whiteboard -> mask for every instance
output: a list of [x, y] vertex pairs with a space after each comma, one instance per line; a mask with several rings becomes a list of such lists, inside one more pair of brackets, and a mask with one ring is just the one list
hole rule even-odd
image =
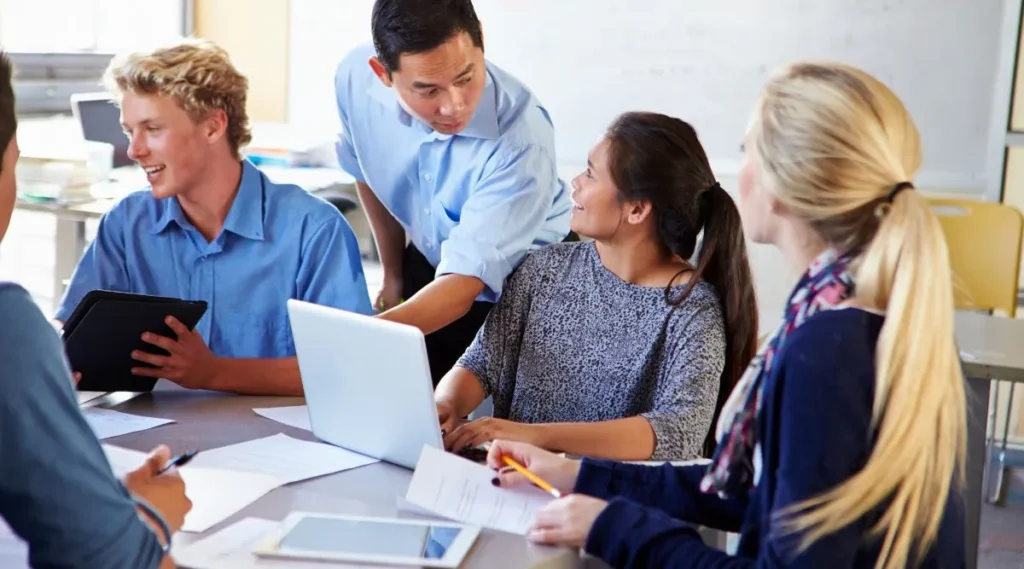
[[[526, 82], [549, 110], [555, 123], [559, 169], [571, 174], [586, 159], [587, 151], [615, 116], [629, 110], [657, 111], [680, 117], [694, 124], [718, 174], [735, 175], [739, 157], [739, 145], [760, 89], [772, 69], [797, 59], [838, 59], [867, 70], [891, 86], [904, 101], [922, 133], [926, 161], [917, 181], [922, 185], [981, 192], [985, 183], [989, 128], [1001, 31], [1002, 0], [591, 0], [476, 0], [476, 9], [483, 23], [487, 58]], [[347, 50], [370, 39], [371, 0], [292, 0], [291, 31], [290, 122], [313, 129], [337, 130], [338, 121], [332, 91], [333, 68]]]

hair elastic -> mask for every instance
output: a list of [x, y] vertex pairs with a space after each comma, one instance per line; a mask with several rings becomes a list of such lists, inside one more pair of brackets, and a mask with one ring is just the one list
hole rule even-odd
[[905, 181], [899, 183], [892, 188], [887, 197], [887, 202], [892, 203], [896, 196], [902, 191], [906, 189], [914, 189], [914, 185], [910, 181]]

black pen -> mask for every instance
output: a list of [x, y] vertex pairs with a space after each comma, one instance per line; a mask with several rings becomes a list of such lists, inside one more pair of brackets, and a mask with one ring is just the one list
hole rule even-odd
[[171, 468], [184, 466], [186, 464], [199, 452], [197, 451], [189, 451], [173, 458], [156, 474], [161, 475], [172, 469]]

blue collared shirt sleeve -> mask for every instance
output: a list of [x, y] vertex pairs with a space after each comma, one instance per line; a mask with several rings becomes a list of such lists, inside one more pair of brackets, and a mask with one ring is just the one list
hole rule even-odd
[[135, 505], [121, 483], [116, 479], [95, 436], [79, 410], [58, 335], [23, 288], [9, 283], [0, 285], [0, 347], [4, 368], [0, 381], [0, 515], [28, 545], [30, 566], [41, 568], [89, 567], [96, 569], [141, 569], [158, 567], [164, 555], [156, 535], [137, 513]]
[[493, 302], [500, 296], [504, 280], [523, 259], [532, 246], [534, 238], [544, 224], [551, 207], [558, 184], [555, 162], [547, 150], [538, 145], [507, 146], [496, 155], [461, 210], [459, 223], [452, 229], [447, 240], [441, 245], [441, 260], [437, 268], [437, 276], [454, 273], [479, 278], [486, 286], [483, 298]]
[[100, 218], [95, 239], [91, 242], [78, 264], [57, 310], [55, 317], [63, 323], [67, 320], [84, 296], [92, 290], [100, 289], [124, 292], [130, 292], [130, 280], [126, 269], [124, 239], [124, 215], [122, 202]]
[[356, 155], [350, 132], [348, 112], [349, 108], [349, 87], [348, 82], [350, 78], [349, 68], [353, 63], [351, 59], [351, 55], [339, 64], [335, 76], [335, 91], [337, 108], [341, 124], [341, 132], [335, 146], [336, 154], [340, 167], [359, 182], [365, 183], [366, 181]]
[[347, 221], [338, 212], [335, 217], [314, 230], [304, 245], [297, 280], [297, 289], [300, 300], [368, 315], [373, 313], [356, 237]]

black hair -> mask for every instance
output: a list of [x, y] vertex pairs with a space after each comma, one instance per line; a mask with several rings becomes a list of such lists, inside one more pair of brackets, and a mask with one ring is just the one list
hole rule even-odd
[[[691, 269], [685, 269], [675, 276], [665, 290], [666, 302], [677, 307], [685, 300], [698, 282], [704, 280], [713, 286], [720, 300], [725, 324], [727, 351], [712, 426], [705, 442], [704, 456], [711, 456], [715, 445], [714, 432], [720, 410], [756, 352], [758, 321], [757, 304], [740, 216], [732, 197], [717, 183], [705, 152], [693, 127], [680, 119], [656, 113], [626, 113], [617, 118], [607, 132], [609, 173], [622, 199], [650, 202], [659, 238], [666, 250], [687, 262], [698, 254], [691, 277], [681, 292], [673, 296], [673, 282]], [[698, 238], [703, 230], [703, 238], [697, 252]]]
[[474, 45], [482, 50], [483, 43], [481, 26], [471, 0], [376, 0], [372, 8], [371, 25], [372, 37], [377, 56], [389, 74], [398, 70], [401, 55], [427, 52], [440, 46], [458, 34], [464, 32], [468, 34]]
[[[0, 50], [0, 156], [4, 153], [14, 136], [17, 126], [15, 107], [15, 98], [13, 90], [13, 65], [9, 57], [4, 51]], [[0, 161], [0, 169], [2, 169], [2, 161]]]

